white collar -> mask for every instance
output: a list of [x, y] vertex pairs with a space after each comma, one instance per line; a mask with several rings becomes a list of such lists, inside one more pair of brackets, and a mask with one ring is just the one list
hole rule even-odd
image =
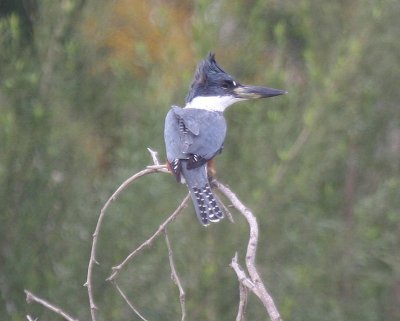
[[233, 104], [237, 102], [245, 100], [246, 99], [239, 98], [232, 96], [200, 96], [193, 98], [190, 102], [186, 104], [184, 108], [191, 108], [222, 112], [228, 107]]

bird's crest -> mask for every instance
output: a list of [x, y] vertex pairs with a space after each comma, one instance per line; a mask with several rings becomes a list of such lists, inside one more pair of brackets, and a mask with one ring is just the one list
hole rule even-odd
[[210, 52], [207, 57], [207, 58], [200, 62], [197, 68], [191, 87], [195, 86], [196, 85], [205, 85], [207, 81], [207, 75], [214, 73], [226, 73], [218, 64], [215, 59], [215, 54]]
[[201, 61], [197, 67], [193, 80], [191, 84], [189, 94], [186, 99], [186, 102], [189, 102], [193, 98], [191, 95], [196, 87], [201, 87], [206, 88], [210, 85], [213, 85], [210, 83], [209, 76], [220, 74], [225, 76], [223, 77], [230, 77], [218, 64], [215, 59], [215, 54], [210, 52], [207, 57], [207, 58]]

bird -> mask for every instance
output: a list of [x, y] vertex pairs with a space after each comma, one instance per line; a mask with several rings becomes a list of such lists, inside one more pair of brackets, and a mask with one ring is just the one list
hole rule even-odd
[[198, 65], [183, 108], [173, 105], [165, 117], [164, 136], [167, 159], [167, 166], [178, 182], [186, 184], [189, 190], [196, 214], [200, 223], [205, 226], [219, 221], [224, 217], [224, 213], [211, 188], [210, 181], [210, 174], [214, 174], [210, 166], [214, 157], [222, 152], [227, 131], [227, 124], [223, 114], [227, 107], [241, 101], [279, 96], [288, 92], [283, 90], [259, 86], [243, 85], [232, 76], [223, 70], [216, 61], [215, 54], [210, 52]]

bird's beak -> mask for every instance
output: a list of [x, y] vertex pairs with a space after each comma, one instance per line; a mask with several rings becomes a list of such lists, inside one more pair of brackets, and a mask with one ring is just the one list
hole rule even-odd
[[237, 86], [233, 91], [236, 98], [244, 99], [248, 100], [249, 99], [253, 99], [266, 98], [280, 95], [288, 93], [287, 92], [287, 91], [276, 89], [265, 87], [258, 86], [242, 85]]

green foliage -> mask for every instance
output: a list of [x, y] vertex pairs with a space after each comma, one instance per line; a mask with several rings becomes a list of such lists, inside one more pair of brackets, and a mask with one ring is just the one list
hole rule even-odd
[[[268, 100], [235, 105], [227, 113], [229, 130], [224, 152], [218, 159], [218, 174], [257, 215], [262, 233], [257, 261], [263, 277], [285, 320], [395, 320], [399, 319], [400, 264], [398, 255], [400, 223], [400, 107], [399, 74], [396, 68], [400, 63], [399, 20], [400, 9], [396, 0], [371, 1], [363, 0], [321, 2], [314, 0], [292, 2], [252, 0], [248, 1], [146, 2], [126, 0], [113, 3], [71, 0], [60, 4], [46, 0], [32, 7], [32, 15], [21, 14], [19, 1], [14, 9], [0, 14], [0, 315], [9, 320], [25, 320], [28, 313], [45, 320], [54, 320], [54, 315], [40, 307], [25, 304], [23, 289], [27, 288], [61, 306], [82, 320], [89, 318], [85, 281], [92, 234], [101, 206], [120, 183], [151, 161], [145, 147], [156, 149], [164, 160], [163, 120], [171, 104], [182, 105], [196, 63], [209, 51], [215, 51], [222, 66], [244, 83], [263, 84], [288, 90], [289, 95]], [[237, 311], [238, 289], [236, 277], [228, 265], [236, 250], [243, 256], [247, 239], [247, 226], [242, 218], [235, 216], [236, 225], [226, 221], [202, 230], [190, 206], [168, 229], [178, 270], [187, 294], [188, 320], [233, 320]], [[187, 191], [167, 175], [151, 175], [134, 184], [109, 209], [100, 235], [98, 259], [101, 264], [95, 268], [95, 294], [101, 320], [124, 320], [132, 318], [132, 314], [110, 284], [104, 281], [113, 266], [144, 241], [175, 208]], [[142, 313], [152, 320], [175, 320], [180, 311], [177, 289], [171, 281], [165, 243], [160, 239], [122, 273], [120, 284]], [[253, 296], [249, 302], [248, 320], [266, 320], [263, 308]]]

